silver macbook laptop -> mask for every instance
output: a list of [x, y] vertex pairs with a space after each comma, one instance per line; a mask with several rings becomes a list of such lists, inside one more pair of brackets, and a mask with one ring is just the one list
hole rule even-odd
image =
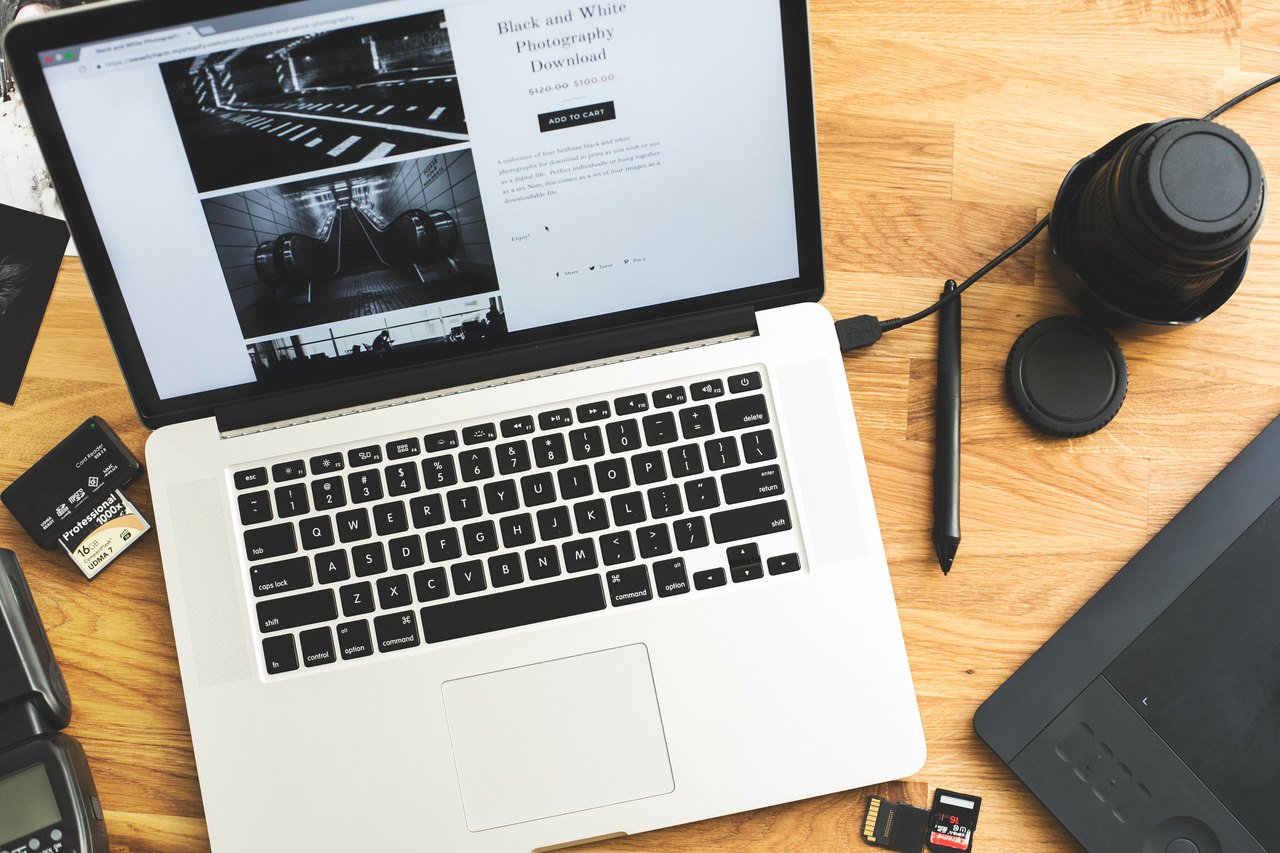
[[923, 764], [923, 737], [841, 358], [822, 296], [821, 242], [806, 7], [776, 0], [643, 0], [577, 5], [488, 0], [426, 4], [404, 0], [130, 0], [42, 18], [11, 29], [5, 43], [140, 415], [154, 431], [146, 452], [174, 631], [211, 840], [216, 851], [534, 850], [661, 827], [902, 777]]

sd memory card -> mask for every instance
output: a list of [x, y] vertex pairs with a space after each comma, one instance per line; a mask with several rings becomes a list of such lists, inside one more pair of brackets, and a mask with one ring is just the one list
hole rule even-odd
[[55, 548], [69, 542], [67, 535], [78, 535], [103, 514], [119, 515], [114, 508], [106, 505], [116, 500], [115, 494], [142, 474], [142, 466], [106, 423], [95, 415], [82, 424], [0, 494], [0, 499], [40, 548]]
[[982, 798], [938, 788], [935, 792], [933, 806], [929, 822], [928, 849], [937, 853], [952, 853], [959, 851], [966, 853], [972, 849], [973, 839]]
[[870, 845], [907, 853], [918, 853], [924, 844], [928, 830], [929, 814], [927, 810], [906, 804], [890, 801], [877, 797], [870, 797], [863, 832], [864, 840]]

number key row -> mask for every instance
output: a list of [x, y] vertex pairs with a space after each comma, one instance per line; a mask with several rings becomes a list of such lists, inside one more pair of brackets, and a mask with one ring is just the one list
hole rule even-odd
[[[429, 434], [421, 441], [415, 436], [352, 449], [346, 453], [334, 452], [311, 457], [309, 465], [300, 459], [274, 464], [271, 469], [271, 479], [278, 483], [303, 478], [309, 466], [311, 474], [317, 476], [335, 473], [348, 467], [355, 468], [416, 456], [425, 450], [429, 453], [459, 448], [459, 431], [464, 445], [470, 446], [496, 441], [500, 432], [503, 438], [530, 435], [535, 430], [533, 415], [508, 418], [497, 424], [491, 422]], [[538, 416], [538, 425], [546, 432], [570, 426], [576, 421], [583, 424], [609, 418], [613, 415], [640, 414], [650, 409], [650, 396], [641, 393], [615, 398], [612, 410], [607, 400], [544, 412]], [[710, 422], [710, 406], [702, 405], [680, 412], [686, 440], [706, 433], [700, 422]], [[267, 468], [259, 467], [235, 472], [232, 477], [235, 488], [240, 491], [268, 485]], [[725, 396], [725, 382], [713, 378], [687, 387], [694, 401], [712, 400]], [[684, 404], [688, 398], [684, 385], [653, 391], [651, 396], [654, 408], [664, 408]], [[734, 395], [763, 388], [760, 372], [750, 372], [729, 377], [727, 390]], [[674, 422], [658, 417], [645, 427], [661, 437]], [[764, 398], [758, 395], [746, 408], [764, 410]], [[724, 424], [724, 404], [718, 404], [723, 429], [735, 428]], [[768, 423], [766, 413], [748, 423]], [[733, 403], [738, 410], [744, 408], [740, 403]]]

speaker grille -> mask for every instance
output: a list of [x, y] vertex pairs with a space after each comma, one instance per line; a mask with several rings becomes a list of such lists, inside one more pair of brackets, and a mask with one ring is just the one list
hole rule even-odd
[[240, 604], [243, 592], [238, 580], [238, 559], [232, 552], [224, 524], [225, 512], [219, 479], [211, 478], [170, 486], [167, 495], [173, 519], [171, 530], [180, 557], [179, 569], [191, 643], [195, 655], [197, 679], [202, 688], [253, 677], [254, 669], [245, 638], [248, 634]]
[[852, 471], [844, 462], [843, 450], [833, 448], [833, 442], [853, 438], [843, 434], [836, 408], [838, 400], [833, 396], [826, 360], [817, 360], [783, 367], [777, 371], [780, 404], [786, 431], [792, 450], [789, 460], [792, 478], [798, 493], [803, 496], [802, 509], [813, 558], [821, 564], [862, 557], [868, 553]]

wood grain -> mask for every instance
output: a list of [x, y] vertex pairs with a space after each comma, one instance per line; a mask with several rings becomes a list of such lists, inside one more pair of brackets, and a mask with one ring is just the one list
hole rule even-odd
[[[1060, 826], [974, 736], [971, 721], [975, 708], [1280, 410], [1280, 216], [1274, 211], [1256, 240], [1249, 278], [1229, 305], [1198, 327], [1155, 338], [1119, 337], [1132, 370], [1128, 400], [1113, 425], [1093, 436], [1064, 442], [1037, 436], [1018, 419], [1003, 397], [1002, 369], [1009, 345], [1033, 321], [1070, 309], [1049, 278], [1043, 238], [965, 297], [963, 543], [952, 575], [940, 577], [929, 546], [934, 328], [927, 322], [900, 331], [846, 361], [930, 750], [926, 766], [915, 778], [880, 790], [887, 797], [925, 804], [934, 785], [969, 791], [984, 798], [977, 848], [1015, 853], [1078, 849]], [[1021, 235], [1049, 209], [1065, 168], [1114, 135], [1143, 121], [1202, 113], [1280, 69], [1280, 0], [811, 0], [828, 283], [826, 304], [834, 314], [904, 315], [932, 300], [946, 277], [965, 275]], [[36, 550], [6, 513], [0, 513], [0, 542], [18, 550], [76, 701], [72, 733], [86, 745], [104, 802], [114, 853], [191, 853], [208, 849], [155, 539], [150, 536], [90, 586], [53, 554]], [[136, 419], [78, 262], [66, 262], [16, 407], [0, 409], [0, 486], [8, 483], [91, 412], [105, 417], [140, 457], [147, 434]], [[858, 851], [867, 789], [590, 845], [593, 851]], [[1280, 175], [1280, 90], [1234, 109], [1224, 120], [1252, 143], [1272, 177]], [[129, 492], [149, 516], [145, 487]]]

